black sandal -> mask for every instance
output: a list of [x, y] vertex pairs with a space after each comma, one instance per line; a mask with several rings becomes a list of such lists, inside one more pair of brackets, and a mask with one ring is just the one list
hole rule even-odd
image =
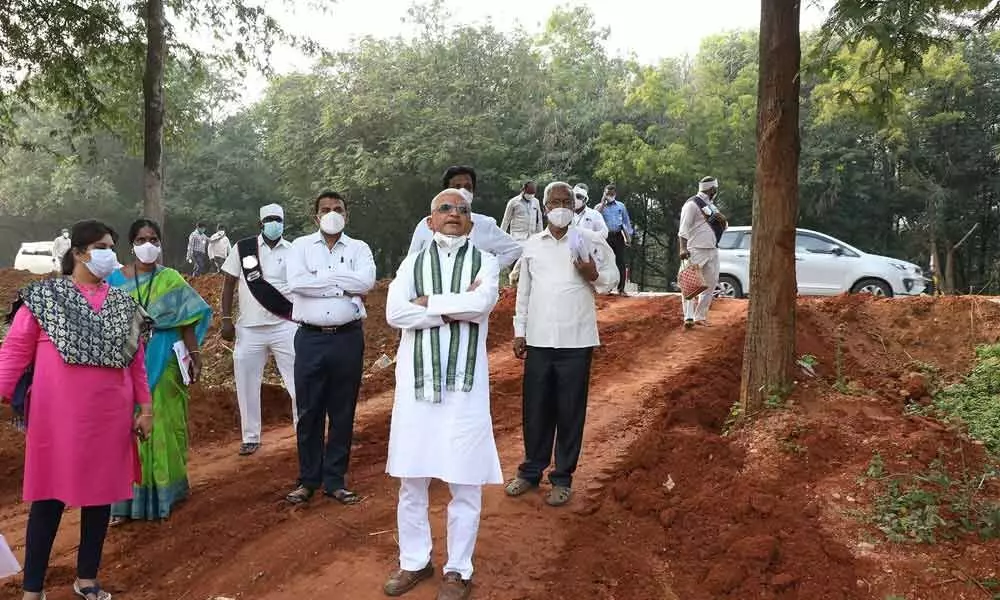
[[343, 505], [351, 505], [359, 503], [361, 499], [356, 493], [345, 488], [341, 488], [332, 492], [324, 491], [324, 495], [335, 500]]
[[311, 499], [315, 492], [315, 490], [301, 485], [285, 496], [285, 500], [294, 505], [300, 505], [306, 503]]

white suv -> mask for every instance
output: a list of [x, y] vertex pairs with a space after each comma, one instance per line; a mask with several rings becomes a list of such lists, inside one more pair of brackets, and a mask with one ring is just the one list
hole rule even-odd
[[[926, 289], [926, 280], [920, 267], [911, 263], [864, 252], [830, 236], [806, 229], [797, 229], [795, 246], [796, 274], [799, 295], [836, 295], [844, 293], [870, 293], [878, 296], [919, 295]], [[746, 225], [728, 228], [719, 244], [720, 266], [720, 279], [716, 294], [723, 297], [743, 297], [750, 292], [749, 285], [751, 228]]]
[[54, 242], [50, 241], [42, 241], [40, 242], [26, 242], [22, 243], [15, 257], [14, 264], [14, 269], [42, 275], [60, 271], [60, 266], [56, 264], [52, 253]]

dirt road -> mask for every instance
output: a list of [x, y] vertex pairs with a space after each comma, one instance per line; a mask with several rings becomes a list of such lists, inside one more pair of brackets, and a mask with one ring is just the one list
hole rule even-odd
[[[920, 581], [929, 564], [956, 560], [953, 554], [859, 555], [854, 546], [864, 527], [836, 499], [854, 493], [855, 479], [880, 443], [918, 455], [956, 438], [943, 430], [928, 435], [922, 422], [904, 416], [898, 402], [898, 379], [907, 360], [940, 364], [950, 378], [969, 365], [973, 344], [1000, 339], [1000, 307], [929, 299], [900, 302], [838, 299], [800, 304], [798, 352], [817, 357], [820, 377], [801, 384], [791, 401], [799, 408], [777, 414], [757, 428], [729, 437], [720, 435], [730, 407], [737, 396], [746, 303], [720, 300], [712, 309], [713, 327], [681, 330], [677, 297], [599, 299], [601, 347], [595, 354], [583, 455], [574, 484], [577, 494], [570, 506], [554, 510], [543, 503], [545, 488], [520, 499], [507, 499], [499, 485], [486, 488], [476, 561], [476, 598], [497, 600], [682, 598], [689, 600], [724, 598], [882, 600], [902, 582]], [[296, 598], [382, 599], [381, 584], [396, 564], [395, 519], [396, 483], [384, 474], [393, 381], [384, 371], [364, 381], [349, 480], [365, 498], [359, 506], [345, 507], [318, 497], [307, 507], [291, 508], [282, 501], [297, 475], [294, 436], [289, 425], [267, 428], [262, 451], [250, 458], [237, 457], [229, 407], [217, 403], [232, 393], [220, 388], [205, 396], [197, 429], [203, 434], [191, 455], [192, 497], [166, 523], [126, 525], [109, 535], [103, 577], [109, 592], [135, 600], [205, 600], [218, 597], [281, 600]], [[511, 476], [521, 458], [521, 364], [510, 352], [512, 296], [506, 295], [494, 313], [489, 342], [495, 431], [505, 473]], [[25, 508], [15, 501], [20, 475], [8, 437], [0, 439], [0, 530], [15, 547], [23, 543]], [[51, 600], [69, 600], [75, 554], [77, 513], [70, 511], [58, 540], [49, 583]], [[446, 488], [431, 486], [436, 565], [444, 564]], [[844, 375], [866, 391], [851, 396], [831, 395], [829, 384], [841, 345]], [[962, 566], [970, 574], [998, 562], [998, 547], [981, 545]], [[961, 598], [964, 583], [914, 582], [934, 594], [906, 598]], [[434, 599], [437, 585], [428, 582], [407, 596], [416, 600]], [[270, 398], [270, 415], [283, 413], [285, 399]], [[0, 587], [5, 596], [16, 596], [16, 579]], [[852, 327], [844, 340], [834, 340], [839, 324]], [[385, 345], [391, 333], [373, 332]]]

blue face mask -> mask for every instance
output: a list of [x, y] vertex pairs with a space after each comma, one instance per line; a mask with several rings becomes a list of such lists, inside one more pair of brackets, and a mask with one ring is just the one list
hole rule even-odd
[[280, 239], [283, 234], [283, 223], [276, 221], [270, 221], [263, 223], [262, 233], [265, 238], [272, 241], [276, 241]]

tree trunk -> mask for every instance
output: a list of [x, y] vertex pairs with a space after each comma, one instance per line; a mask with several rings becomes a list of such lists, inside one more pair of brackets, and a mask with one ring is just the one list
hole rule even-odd
[[949, 295], [954, 295], [955, 291], [955, 247], [950, 244], [947, 244], [947, 248], [944, 269], [944, 294]]
[[147, 52], [143, 87], [144, 109], [144, 148], [143, 181], [144, 196], [143, 211], [145, 216], [162, 224], [164, 219], [162, 155], [163, 149], [163, 129], [165, 108], [163, 83], [166, 53], [166, 23], [163, 0], [147, 0], [145, 16], [147, 35]]
[[757, 163], [753, 207], [750, 267], [750, 301], [742, 370], [741, 401], [744, 415], [748, 417], [759, 411], [769, 395], [783, 395], [789, 391], [795, 362], [795, 307], [797, 292], [794, 249], [798, 204], [798, 169], [800, 150], [799, 120], [800, 62], [800, 0], [761, 0], [761, 11], [757, 138]]

